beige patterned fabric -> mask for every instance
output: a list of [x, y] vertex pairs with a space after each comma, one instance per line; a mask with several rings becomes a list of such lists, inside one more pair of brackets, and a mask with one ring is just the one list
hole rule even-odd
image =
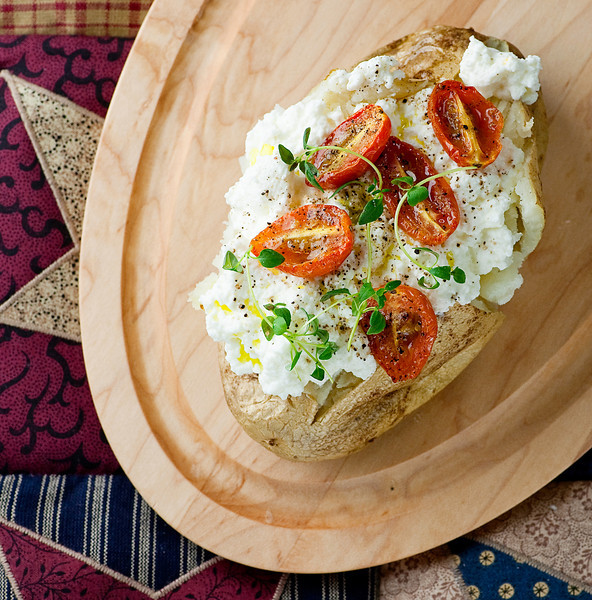
[[[592, 593], [592, 481], [553, 483], [502, 516], [466, 537], [493, 548], [494, 552], [487, 550], [480, 553], [479, 560], [484, 569], [495, 564], [497, 550], [513, 557], [519, 563], [525, 563], [560, 580], [568, 594], [575, 597], [584, 592]], [[423, 554], [383, 566], [381, 570], [380, 600], [477, 600], [484, 590], [465, 583], [458, 568], [459, 558], [450, 552], [446, 545]], [[501, 585], [496, 593], [499, 598], [517, 598], [512, 584], [508, 582]], [[534, 597], [545, 597], [549, 592], [549, 585], [544, 581], [538, 581], [532, 591]]]
[[484, 527], [475, 532], [470, 537], [487, 544], [501, 548], [554, 575], [580, 582], [592, 588], [592, 482], [582, 481], [567, 484], [561, 483], [551, 484], [532, 497]]
[[0, 310], [0, 323], [42, 332], [76, 341], [81, 339], [78, 311], [78, 260], [86, 196], [94, 159], [103, 122], [102, 118], [64, 98], [16, 77], [4, 71], [1, 76], [8, 82], [17, 106], [44, 172], [55, 196], [74, 243], [74, 248], [58, 261], [54, 263], [15, 294]]
[[37, 154], [44, 159], [48, 179], [60, 204], [75, 243], [80, 243], [85, 200], [94, 160], [104, 119], [64, 98], [16, 77], [12, 78], [22, 108], [26, 114], [25, 124], [30, 129], [29, 134], [38, 148]]
[[380, 599], [385, 600], [428, 600], [445, 598], [449, 600], [470, 600], [470, 596], [463, 582], [462, 577], [458, 570], [456, 557], [449, 552], [446, 546], [442, 546], [431, 551], [396, 562], [385, 565], [381, 568], [380, 591]]

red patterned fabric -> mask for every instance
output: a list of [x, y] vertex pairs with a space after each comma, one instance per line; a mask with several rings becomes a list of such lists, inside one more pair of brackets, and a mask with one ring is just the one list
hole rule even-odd
[[163, 600], [193, 599], [198, 600], [231, 600], [239, 597], [245, 600], [272, 600], [281, 578], [281, 574], [259, 571], [226, 560], [214, 559], [206, 563], [193, 574], [189, 573], [185, 580], [177, 582], [168, 590], [155, 593], [118, 573], [111, 571], [100, 564], [22, 529], [6, 523], [0, 523], [0, 550], [13, 585], [17, 587], [23, 600], [35, 600], [43, 598], [111, 600], [147, 600], [157, 597]]
[[[103, 435], [94, 407], [85, 373], [81, 344], [51, 335], [14, 326], [9, 322], [0, 326], [0, 468], [2, 472], [51, 473], [112, 473], [118, 469], [118, 464]], [[35, 135], [25, 127], [24, 118], [6, 81], [0, 79], [0, 324], [3, 309], [10, 306], [15, 298], [51, 270], [78, 251], [63, 217], [63, 203], [57, 202], [55, 186], [50, 185], [42, 153], [33, 143]], [[0, 36], [0, 69], [7, 70], [21, 81], [30, 82], [99, 115], [104, 116], [132, 41], [71, 37], [30, 36], [26, 37]]]
[[70, 99], [76, 104], [94, 112], [101, 116], [105, 115], [117, 81], [132, 44], [132, 40], [114, 39], [100, 39], [66, 36], [34, 36], [20, 37], [1, 35], [0, 40], [0, 69], [9, 70], [12, 74]]
[[118, 469], [118, 463], [103, 435], [92, 401], [84, 367], [81, 345], [64, 339], [0, 325], [0, 363], [2, 367], [2, 381], [0, 392], [0, 469], [4, 472], [52, 473], [112, 473]]

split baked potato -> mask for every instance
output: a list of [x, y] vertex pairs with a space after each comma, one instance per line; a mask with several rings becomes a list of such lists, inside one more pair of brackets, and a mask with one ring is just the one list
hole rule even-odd
[[[457, 376], [475, 357], [491, 338], [503, 321], [503, 315], [493, 303], [478, 299], [471, 304], [453, 306], [446, 313], [438, 316], [438, 334], [426, 365], [416, 379], [394, 382], [379, 366], [370, 378], [338, 377], [321, 406], [313, 395], [305, 393], [298, 397], [283, 398], [263, 393], [256, 374], [237, 375], [233, 372], [221, 350], [220, 361], [223, 386], [228, 406], [237, 420], [252, 438], [279, 456], [296, 461], [313, 461], [341, 457], [361, 449], [433, 397]], [[516, 253], [521, 261], [535, 248], [542, 234], [544, 219], [539, 173], [547, 144], [547, 129], [543, 101], [540, 95], [532, 106], [517, 101], [506, 107], [504, 132], [525, 154], [528, 167], [528, 181], [523, 182], [517, 224], [521, 237], [516, 246]], [[521, 56], [515, 47], [499, 40], [493, 40], [472, 30], [441, 26], [411, 34], [376, 51], [372, 56], [389, 55], [396, 57], [411, 86], [421, 86], [459, 77], [460, 62], [471, 36]], [[521, 136], [519, 124], [527, 121], [534, 117], [531, 136]], [[496, 277], [503, 277], [503, 273], [492, 273], [482, 280], [484, 286], [497, 286]]]

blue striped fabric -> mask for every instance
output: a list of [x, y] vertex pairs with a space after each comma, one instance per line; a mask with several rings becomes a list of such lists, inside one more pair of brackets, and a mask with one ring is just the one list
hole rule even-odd
[[0, 478], [0, 517], [16, 523], [90, 558], [152, 589], [161, 588], [214, 556], [182, 536], [165, 523], [144, 501], [124, 476], [63, 476], [7, 475]]
[[[212, 558], [214, 555], [185, 538], [165, 523], [146, 503], [124, 475], [103, 476], [49, 475], [5, 475], [0, 477], [0, 518], [15, 523], [85, 556], [154, 590], [160, 589]], [[280, 600], [372, 600], [378, 596], [378, 569], [364, 569], [348, 573], [321, 575], [289, 575]], [[15, 598], [5, 573], [0, 569], [0, 600]]]

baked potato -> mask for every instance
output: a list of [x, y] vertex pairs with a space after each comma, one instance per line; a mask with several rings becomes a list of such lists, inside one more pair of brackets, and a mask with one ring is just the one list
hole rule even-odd
[[[299, 396], [290, 395], [286, 398], [264, 393], [257, 373], [237, 374], [231, 369], [221, 344], [220, 364], [224, 393], [231, 412], [247, 433], [256, 441], [279, 456], [296, 461], [313, 461], [343, 457], [361, 449], [433, 397], [457, 376], [475, 357], [491, 338], [504, 319], [495, 299], [506, 300], [496, 290], [503, 287], [509, 272], [516, 274], [519, 266], [536, 246], [542, 234], [544, 219], [539, 173], [547, 144], [547, 129], [543, 101], [540, 94], [530, 106], [518, 100], [497, 102], [504, 117], [504, 134], [523, 153], [526, 166], [519, 181], [520, 195], [509, 226], [515, 234], [512, 263], [507, 269], [493, 269], [481, 277], [481, 294], [468, 304], [455, 303], [437, 317], [438, 333], [427, 362], [418, 376], [409, 380], [393, 381], [380, 366], [366, 379], [346, 373], [339, 373], [332, 384], [326, 384], [323, 401], [307, 391]], [[515, 47], [468, 29], [440, 26], [409, 35], [382, 48], [363, 60], [388, 55], [396, 58], [405, 77], [395, 92], [401, 98], [445, 80], [459, 79], [461, 60], [472, 36], [492, 47], [522, 56]], [[529, 123], [528, 135], [523, 131]]]

